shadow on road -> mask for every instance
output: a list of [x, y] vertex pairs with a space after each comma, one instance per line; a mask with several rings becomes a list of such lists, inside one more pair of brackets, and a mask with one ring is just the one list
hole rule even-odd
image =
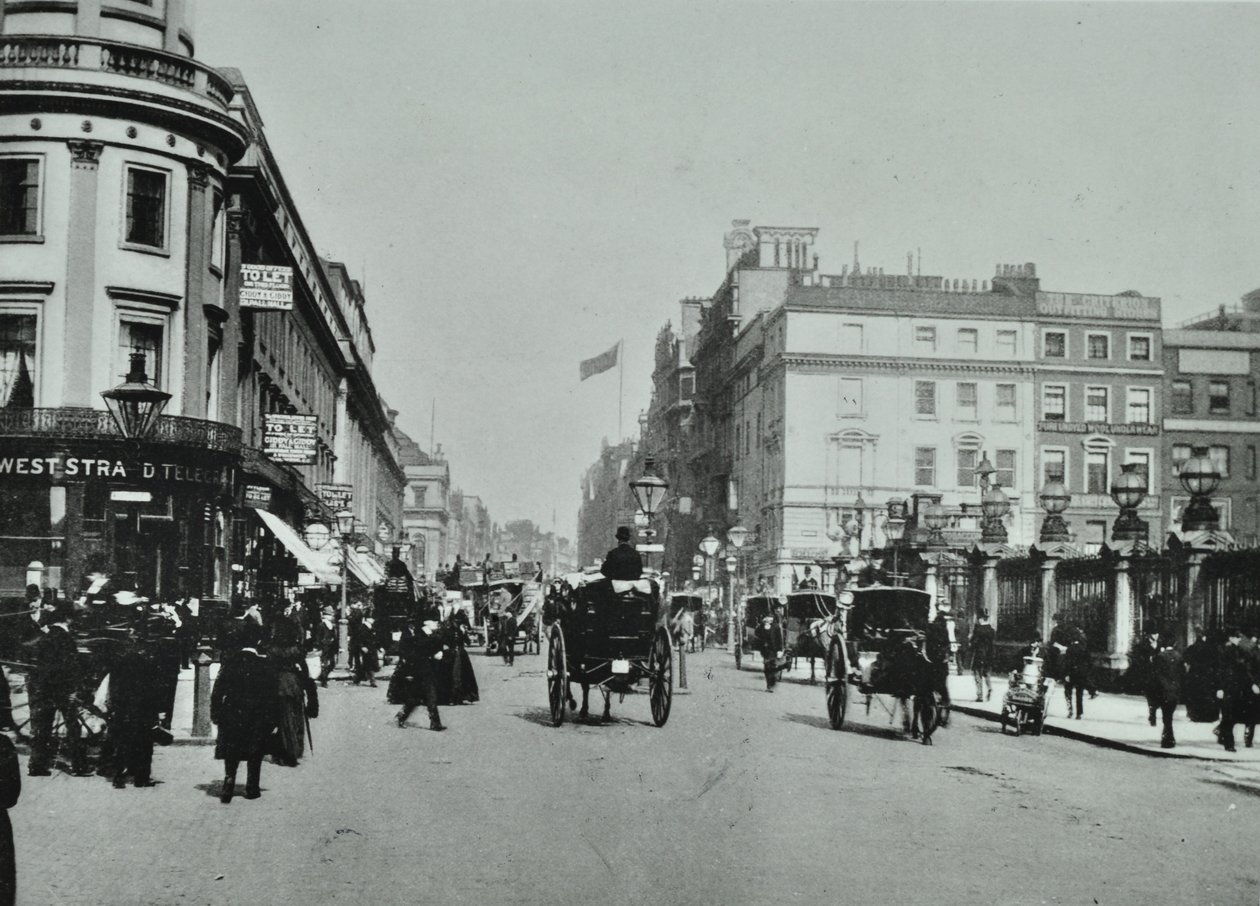
[[[893, 727], [882, 727], [852, 722], [846, 722], [839, 732], [865, 736], [895, 739], [903, 738], [901, 731]], [[790, 722], [823, 730], [831, 731], [830, 724], [827, 718], [814, 715], [792, 714], [784, 714], [782, 719]]]
[[535, 707], [523, 712], [519, 712], [516, 716], [525, 721], [541, 726], [552, 728], [552, 720], [550, 710], [546, 708]]

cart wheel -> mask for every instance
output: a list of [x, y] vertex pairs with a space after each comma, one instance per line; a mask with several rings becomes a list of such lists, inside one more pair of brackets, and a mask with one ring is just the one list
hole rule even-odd
[[836, 731], [842, 728], [847, 711], [848, 688], [846, 667], [839, 640], [834, 638], [825, 660], [825, 686], [827, 710], [831, 728]]
[[668, 633], [662, 628], [658, 628], [652, 647], [649, 660], [649, 694], [653, 721], [658, 728], [664, 726], [668, 719], [672, 702], [673, 673], [672, 654]]
[[558, 727], [563, 723], [568, 690], [568, 677], [564, 637], [558, 620], [552, 627], [549, 638], [548, 662], [546, 671], [548, 687], [549, 704], [553, 726]]
[[736, 639], [734, 646], [735, 665], [738, 670], [742, 669], [742, 639]]

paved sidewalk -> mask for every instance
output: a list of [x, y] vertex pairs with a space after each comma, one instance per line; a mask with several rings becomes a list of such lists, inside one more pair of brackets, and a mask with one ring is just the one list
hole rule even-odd
[[[1141, 696], [1101, 693], [1094, 699], [1085, 698], [1084, 717], [1069, 720], [1062, 687], [1056, 684], [1049, 698], [1045, 723], [1046, 733], [1154, 756], [1180, 758], [1192, 758], [1260, 766], [1260, 746], [1248, 749], [1243, 746], [1243, 729], [1240, 725], [1235, 728], [1236, 753], [1226, 752], [1213, 735], [1214, 723], [1193, 723], [1186, 718], [1184, 707], [1178, 707], [1173, 726], [1176, 743], [1175, 749], [1162, 749], [1159, 744], [1163, 725], [1149, 726], [1146, 702]], [[994, 676], [992, 697], [986, 702], [975, 702], [975, 684], [970, 674], [950, 675], [949, 685], [954, 711], [998, 721], [1008, 683], [1008, 675]]]

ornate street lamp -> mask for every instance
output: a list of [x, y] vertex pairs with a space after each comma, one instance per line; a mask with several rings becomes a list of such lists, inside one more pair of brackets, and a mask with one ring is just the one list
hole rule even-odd
[[1002, 520], [1010, 510], [1010, 500], [1002, 490], [1000, 484], [994, 483], [982, 494], [981, 507], [983, 518], [981, 543], [1003, 544], [1007, 542], [1008, 538], [1007, 532]]
[[1190, 501], [1183, 512], [1181, 528], [1183, 532], [1202, 531], [1215, 531], [1219, 529], [1219, 514], [1210, 501], [1211, 495], [1219, 484], [1221, 477], [1214, 463], [1209, 457], [1207, 447], [1195, 447], [1189, 460], [1184, 463], [1178, 475], [1180, 483], [1190, 496]]
[[1140, 463], [1126, 463], [1121, 466], [1121, 471], [1111, 485], [1110, 496], [1120, 509], [1120, 513], [1113, 525], [1112, 541], [1147, 541], [1150, 526], [1138, 516], [1137, 509], [1147, 495], [1147, 483], [1146, 476], [1138, 471]]
[[1071, 496], [1063, 482], [1057, 479], [1050, 479], [1043, 487], [1038, 497], [1040, 504], [1046, 515], [1040, 531], [1039, 539], [1042, 543], [1069, 542], [1071, 537], [1069, 529], [1062, 515], [1071, 502]]
[[655, 458], [649, 455], [645, 457], [644, 472], [640, 478], [628, 483], [638, 507], [646, 520], [647, 525], [644, 534], [650, 544], [654, 533], [651, 527], [651, 521], [669, 486], [667, 482], [655, 473]]
[[884, 533], [889, 545], [892, 549], [894, 561], [892, 577], [894, 585], [900, 585], [900, 577], [898, 569], [898, 561], [899, 551], [906, 526], [906, 504], [903, 498], [893, 497], [887, 501], [887, 514], [884, 524]]
[[992, 477], [997, 471], [987, 456], [987, 452], [982, 452], [982, 457], [980, 463], [975, 467], [975, 471], [982, 493], [988, 490], [992, 483]]
[[938, 503], [932, 503], [924, 509], [924, 520], [930, 532], [926, 541], [927, 548], [945, 548], [949, 545], [943, 534], [943, 529], [948, 522], [948, 517], [942, 505]]
[[[746, 528], [738, 524], [728, 529], [727, 538], [732, 551], [726, 561], [729, 577], [729, 620], [728, 627], [734, 627], [736, 623], [736, 583], [737, 579], [736, 572], [739, 560], [739, 553], [749, 534]], [[728, 629], [727, 636], [727, 646], [729, 651], [734, 645], [734, 634], [733, 629]]]
[[339, 622], [339, 659], [343, 659], [344, 663], [349, 664], [348, 613], [348, 564], [351, 554], [350, 544], [353, 538], [356, 524], [353, 512], [344, 508], [335, 514], [336, 525], [341, 547], [341, 578]]
[[145, 370], [145, 353], [135, 352], [130, 354], [130, 369], [123, 383], [101, 394], [116, 425], [125, 438], [137, 441], [146, 439], [152, 432], [162, 411], [171, 398], [171, 394], [161, 391], [148, 382]]

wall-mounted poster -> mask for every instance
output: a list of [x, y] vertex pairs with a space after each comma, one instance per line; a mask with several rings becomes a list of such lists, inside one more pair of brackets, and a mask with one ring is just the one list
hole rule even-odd
[[302, 465], [315, 464], [317, 455], [317, 415], [290, 415], [270, 413], [264, 415], [264, 454], [275, 462]]

